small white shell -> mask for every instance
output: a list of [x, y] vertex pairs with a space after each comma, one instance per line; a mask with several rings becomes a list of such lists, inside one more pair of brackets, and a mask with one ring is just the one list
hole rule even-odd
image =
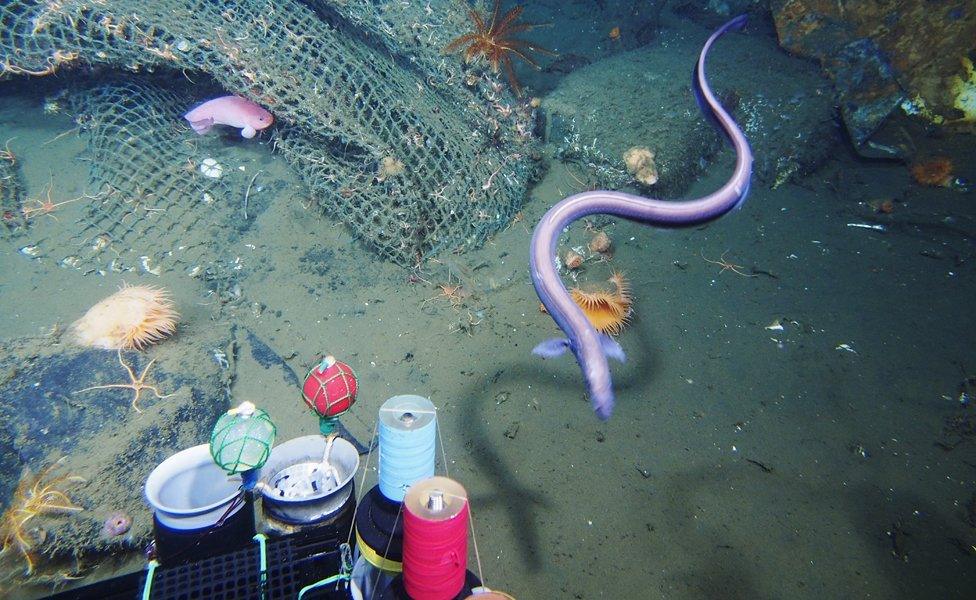
[[82, 262], [80, 258], [72, 255], [64, 258], [60, 261], [60, 265], [65, 268], [78, 268]]
[[96, 252], [101, 250], [108, 246], [110, 242], [110, 238], [106, 235], [102, 235], [96, 236], [95, 240], [91, 247]]
[[151, 267], [151, 260], [149, 256], [140, 256], [140, 262], [143, 269], [146, 272], [157, 276], [161, 274], [161, 268], [157, 266], [156, 268]]
[[223, 167], [214, 159], [208, 157], [201, 162], [199, 169], [202, 174], [207, 177], [216, 179], [221, 177], [223, 172]]
[[39, 255], [40, 251], [39, 247], [35, 245], [29, 245], [21, 248], [19, 250], [20, 253], [26, 256], [35, 257]]

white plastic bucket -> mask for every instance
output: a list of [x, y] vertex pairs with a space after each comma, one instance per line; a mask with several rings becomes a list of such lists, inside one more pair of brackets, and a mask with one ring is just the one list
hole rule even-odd
[[214, 526], [223, 516], [230, 517], [243, 507], [243, 502], [227, 514], [228, 508], [240, 494], [241, 479], [239, 475], [230, 476], [213, 462], [208, 443], [182, 450], [171, 456], [158, 465], [150, 474], [145, 483], [145, 497], [160, 523], [171, 529], [184, 531], [205, 529]]
[[335, 476], [326, 475], [327, 468], [321, 463], [327, 444], [326, 438], [320, 435], [308, 435], [289, 440], [273, 448], [270, 457], [261, 470], [261, 478], [263, 485], [259, 486], [263, 499], [264, 512], [273, 518], [291, 524], [309, 524], [329, 518], [340, 511], [353, 491], [353, 481], [359, 466], [358, 452], [350, 442], [342, 438], [335, 438], [330, 452], [329, 463], [335, 470]]

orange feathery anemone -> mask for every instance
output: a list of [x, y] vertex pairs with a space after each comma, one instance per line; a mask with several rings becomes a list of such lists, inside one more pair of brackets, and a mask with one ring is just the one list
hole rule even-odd
[[107, 349], [139, 349], [158, 342], [174, 333], [179, 316], [168, 292], [161, 288], [150, 286], [129, 286], [124, 284], [120, 290], [95, 305], [80, 319], [70, 326], [75, 343], [86, 346]]
[[914, 163], [911, 168], [911, 173], [916, 182], [925, 185], [939, 187], [947, 187], [951, 186], [954, 176], [953, 172], [954, 168], [953, 164], [950, 158], [943, 156], [938, 156]]
[[614, 287], [613, 292], [602, 289], [586, 290], [576, 287], [570, 289], [571, 297], [584, 312], [591, 323], [598, 331], [612, 335], [617, 335], [630, 320], [632, 300], [629, 283], [620, 273], [614, 272], [608, 280]]

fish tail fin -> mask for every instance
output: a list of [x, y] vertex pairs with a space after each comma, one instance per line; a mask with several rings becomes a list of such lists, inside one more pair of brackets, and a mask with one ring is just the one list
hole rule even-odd
[[623, 349], [618, 342], [608, 335], [604, 334], [600, 334], [600, 343], [605, 356], [615, 359], [622, 363], [626, 363], [626, 356]]
[[532, 353], [543, 358], [553, 358], [564, 354], [570, 347], [570, 343], [568, 339], [564, 338], [553, 338], [540, 343], [532, 351]]
[[204, 134], [210, 131], [214, 124], [214, 119], [209, 117], [198, 120], [193, 120], [187, 119], [192, 129], [199, 134]]

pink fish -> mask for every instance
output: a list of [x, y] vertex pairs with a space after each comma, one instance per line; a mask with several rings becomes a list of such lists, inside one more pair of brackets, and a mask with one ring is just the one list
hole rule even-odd
[[183, 116], [190, 124], [194, 131], [201, 135], [206, 133], [216, 124], [240, 128], [242, 137], [247, 138], [253, 138], [257, 131], [269, 127], [274, 121], [273, 115], [256, 103], [236, 95], [229, 95], [206, 101], [188, 112]]

